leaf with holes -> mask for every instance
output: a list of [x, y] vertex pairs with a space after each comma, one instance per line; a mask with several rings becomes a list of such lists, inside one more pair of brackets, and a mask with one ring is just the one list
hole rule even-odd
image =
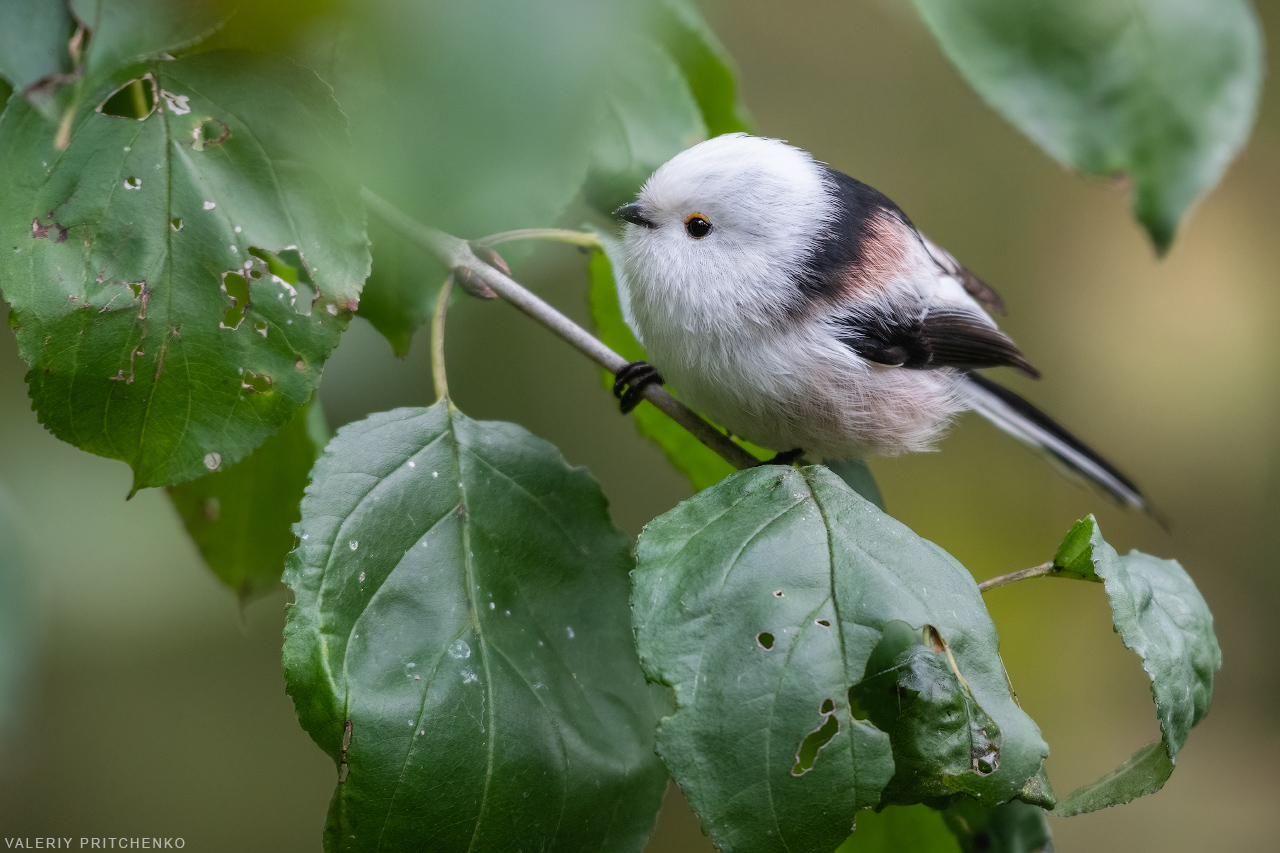
[[0, 21], [5, 22], [0, 28], [0, 75], [20, 92], [43, 78], [51, 78], [71, 73], [73, 65], [68, 47], [74, 28], [66, 0], [0, 0]]
[[1135, 214], [1161, 252], [1167, 249], [1187, 208], [1217, 182], [1248, 136], [1253, 123], [1263, 75], [1263, 42], [1259, 23], [1248, 0], [1141, 0], [1125, 3], [1102, 0], [1052, 0], [1040, 3], [1012, 3], [1001, 0], [915, 0], [915, 5], [961, 73], [988, 103], [1062, 164], [1096, 176], [1126, 175], [1133, 183]]
[[725, 852], [833, 848], [844, 840], [860, 808], [885, 804], [944, 803], [956, 794], [970, 794], [994, 805], [1016, 797], [1052, 805], [1052, 796], [1038, 780], [1047, 748], [1032, 720], [1015, 704], [999, 654], [996, 633], [971, 575], [951, 557], [875, 508], [827, 469], [766, 466], [737, 473], [649, 524], [639, 540], [632, 601], [638, 648], [647, 677], [675, 689], [677, 710], [659, 725], [658, 748], [717, 846]]
[[[632, 413], [639, 431], [661, 447], [672, 464], [688, 476], [694, 488], [700, 490], [719, 482], [735, 471], [731, 465], [652, 405], [641, 403]], [[628, 361], [645, 360], [645, 353], [624, 318], [617, 293], [611, 257], [620, 257], [621, 246], [612, 236], [596, 230], [605, 251], [594, 254], [590, 262], [590, 307], [598, 336], [603, 342]], [[603, 375], [605, 387], [612, 388], [613, 376], [606, 371]], [[759, 450], [760, 454], [768, 455], [767, 451]]]
[[626, 595], [631, 543], [611, 523], [603, 494], [585, 469], [569, 467], [554, 447], [511, 424], [472, 421], [443, 401], [428, 409], [400, 409], [340, 429], [316, 467], [298, 528], [302, 546], [290, 556], [285, 578], [297, 595], [286, 625], [285, 664], [288, 686], [303, 726], [337, 764], [339, 783], [330, 805], [325, 850], [641, 850], [652, 827], [668, 777], [653, 751], [654, 712], [633, 649]]
[[285, 558], [297, 542], [291, 526], [300, 519], [300, 505], [313, 463], [329, 439], [319, 403], [314, 399], [248, 457], [231, 467], [168, 489], [169, 495], [188, 532], [213, 573], [244, 602], [279, 588]]
[[[52, 148], [52, 129], [17, 98], [0, 119], [0, 246], [0, 287], [10, 303], [36, 412], [53, 434], [93, 453], [126, 461], [133, 467], [135, 488], [185, 482], [241, 460], [292, 416], [314, 393], [323, 366], [355, 308], [369, 264], [363, 211], [356, 188], [327, 166], [348, 154], [341, 115], [322, 81], [289, 61], [218, 52], [130, 67], [105, 79], [75, 118], [70, 146], [61, 154]], [[126, 88], [147, 97], [142, 120], [97, 110]]]
[[1139, 655], [1150, 678], [1163, 740], [1147, 745], [1104, 779], [1071, 793], [1055, 810], [1055, 814], [1074, 815], [1120, 804], [1159, 790], [1172, 773], [1176, 757], [1192, 729], [1207, 714], [1211, 700], [1215, 673], [1221, 666], [1221, 653], [1213, 628], [1213, 616], [1190, 576], [1175, 560], [1163, 560], [1134, 550], [1122, 557], [1103, 539], [1095, 519], [1091, 515], [1075, 524], [1060, 548], [1054, 562], [1087, 576], [1092, 575], [1103, 580], [1113, 614], [1114, 627], [1126, 646]]

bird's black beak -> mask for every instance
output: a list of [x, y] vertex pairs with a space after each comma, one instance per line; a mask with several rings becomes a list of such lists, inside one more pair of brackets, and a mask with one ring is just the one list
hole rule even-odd
[[614, 211], [614, 215], [628, 222], [648, 228], [653, 228], [656, 224], [642, 213], [642, 208], [639, 202], [632, 202], [619, 207]]

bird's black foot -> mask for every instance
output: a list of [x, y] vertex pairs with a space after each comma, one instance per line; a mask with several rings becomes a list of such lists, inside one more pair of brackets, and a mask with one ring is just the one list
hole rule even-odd
[[792, 465], [803, 456], [804, 451], [801, 447], [795, 449], [778, 453], [765, 464], [788, 465]]
[[652, 384], [664, 385], [664, 380], [652, 365], [644, 361], [630, 362], [616, 373], [613, 391], [620, 401], [620, 410], [624, 415], [630, 412], [641, 402], [644, 388]]

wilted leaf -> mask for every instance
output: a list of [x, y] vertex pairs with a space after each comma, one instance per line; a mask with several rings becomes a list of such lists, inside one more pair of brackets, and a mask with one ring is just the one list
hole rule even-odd
[[954, 833], [962, 853], [1050, 853], [1053, 848], [1045, 810], [1029, 803], [1013, 801], [989, 809], [971, 798], [960, 798], [943, 813], [947, 825]]
[[[322, 367], [354, 309], [369, 264], [362, 209], [356, 188], [325, 167], [347, 151], [341, 115], [322, 81], [291, 63], [227, 51], [135, 66], [106, 77], [76, 116], [69, 149], [59, 154], [52, 146], [53, 129], [16, 98], [0, 121], [0, 235], [0, 286], [11, 307], [38, 417], [55, 435], [93, 453], [130, 462], [137, 487], [179, 483], [236, 463], [287, 421], [315, 391]], [[94, 108], [131, 80], [142, 80], [155, 105], [144, 121], [100, 113]]]
[[314, 399], [248, 457], [226, 469], [169, 489], [170, 496], [186, 528], [213, 573], [244, 601], [279, 588], [285, 558], [297, 542], [292, 526], [300, 520], [300, 505], [312, 466], [327, 441], [327, 430], [319, 403]]
[[1163, 741], [1147, 745], [1114, 772], [1098, 782], [1075, 791], [1058, 805], [1054, 813], [1069, 816], [1123, 803], [1159, 790], [1172, 772], [1175, 760], [1189, 733], [1209, 710], [1215, 673], [1221, 666], [1221, 653], [1212, 627], [1213, 617], [1191, 578], [1175, 560], [1163, 560], [1134, 550], [1122, 557], [1103, 539], [1092, 515], [1074, 525], [1054, 559], [1081, 572], [1091, 572], [1103, 580], [1113, 614], [1114, 626], [1126, 646], [1138, 653], [1151, 680]]
[[998, 652], [996, 634], [971, 575], [949, 555], [882, 513], [826, 469], [766, 466], [735, 474], [649, 524], [639, 541], [632, 599], [637, 642], [647, 677], [675, 688], [677, 710], [659, 725], [658, 748], [715, 843], [722, 851], [831, 850], [846, 838], [859, 808], [885, 803], [944, 802], [954, 794], [970, 793], [994, 804], [1020, 796], [1052, 804], [1049, 792], [1031, 793], [1047, 749], [1034, 723], [1014, 702]]
[[[672, 464], [688, 476], [695, 490], [701, 490], [721, 481], [735, 470], [730, 464], [653, 406], [642, 403], [632, 413], [638, 429], [661, 447]], [[597, 334], [603, 342], [629, 361], [645, 360], [645, 352], [626, 323], [619, 303], [610, 256], [619, 257], [620, 246], [610, 235], [597, 231], [597, 235], [605, 248], [604, 252], [593, 255], [590, 264], [591, 280], [590, 303]], [[748, 451], [767, 459], [772, 453], [745, 443]], [[614, 377], [606, 372], [603, 377], [606, 387], [612, 387]]]
[[653, 752], [654, 715], [632, 645], [627, 599], [630, 542], [611, 524], [602, 491], [585, 470], [569, 468], [555, 448], [511, 424], [471, 421], [442, 401], [433, 407], [383, 413], [341, 429], [318, 464], [302, 508], [301, 547], [291, 555], [285, 578], [297, 595], [286, 626], [285, 663], [289, 689], [304, 727], [338, 765], [339, 777], [326, 832], [326, 850], [641, 850], [652, 827], [667, 777]]
[[1146, 0], [1118, 3], [1111, 0], [1051, 0], [1039, 3], [1018, 3], [1001, 0], [914, 0], [917, 8], [962, 74], [987, 102], [1062, 164], [1096, 176], [1126, 175], [1133, 183], [1135, 214], [1162, 253], [1167, 248], [1186, 209], [1216, 182], [1248, 136], [1253, 122], [1263, 74], [1263, 43], [1259, 23], [1248, 0]]
[[0, 70], [0, 75], [20, 91], [39, 80], [52, 75], [69, 73], [73, 68], [68, 46], [74, 27], [66, 0], [0, 0]]

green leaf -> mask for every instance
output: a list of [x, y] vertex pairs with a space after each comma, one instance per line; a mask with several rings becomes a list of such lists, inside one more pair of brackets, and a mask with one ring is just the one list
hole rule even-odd
[[0, 75], [19, 91], [42, 79], [52, 75], [69, 73], [73, 67], [67, 44], [75, 28], [65, 0], [0, 0], [0, 21], [5, 22], [0, 28]]
[[656, 42], [642, 34], [637, 34], [621, 50], [618, 64], [611, 70], [612, 78], [602, 95], [598, 123], [598, 135], [593, 148], [591, 169], [585, 191], [588, 201], [602, 211], [609, 212], [634, 198], [642, 185], [657, 168], [676, 154], [707, 137], [707, 129], [689, 86], [674, 59]]
[[1053, 848], [1045, 810], [1029, 803], [1013, 801], [989, 809], [971, 798], [961, 798], [943, 813], [947, 826], [953, 831], [963, 853], [1049, 853]]
[[408, 354], [415, 331], [431, 317], [440, 287], [446, 275], [444, 268], [422, 248], [403, 239], [377, 216], [370, 216], [368, 225], [373, 257], [372, 270], [363, 290], [358, 315], [368, 320], [387, 339], [396, 355], [402, 358]]
[[[93, 453], [126, 461], [133, 467], [135, 488], [184, 482], [239, 461], [287, 421], [314, 393], [324, 363], [355, 307], [370, 262], [358, 189], [325, 166], [348, 154], [340, 112], [320, 79], [287, 61], [230, 52], [216, 52], [127, 68], [104, 79], [75, 117], [70, 146], [61, 154], [52, 148], [52, 130], [25, 102], [15, 99], [0, 120], [0, 246], [0, 287], [13, 308], [21, 354], [31, 367], [28, 380], [37, 415], [55, 435]], [[94, 107], [135, 78], [158, 92], [155, 109], [142, 121], [98, 113]]]
[[[632, 413], [638, 430], [661, 447], [672, 464], [688, 476], [695, 490], [704, 489], [717, 483], [734, 472], [733, 466], [652, 405], [641, 403]], [[629, 361], [644, 360], [647, 356], [623, 317], [616, 289], [611, 257], [620, 257], [620, 244], [612, 236], [595, 230], [605, 251], [593, 255], [590, 264], [591, 281], [590, 304], [598, 338]], [[758, 456], [769, 457], [770, 452], [744, 442], [743, 446]], [[613, 376], [606, 371], [602, 374], [605, 387], [612, 388]]]
[[1075, 791], [1056, 807], [1055, 814], [1069, 816], [1123, 803], [1159, 790], [1172, 772], [1177, 755], [1193, 727], [1207, 714], [1212, 696], [1214, 674], [1221, 666], [1221, 653], [1213, 629], [1213, 617], [1190, 576], [1175, 560], [1163, 560], [1134, 550], [1122, 557], [1104, 540], [1092, 515], [1074, 525], [1055, 558], [1066, 561], [1079, 571], [1090, 571], [1103, 581], [1113, 613], [1114, 626], [1126, 646], [1138, 653], [1150, 678], [1163, 740], [1147, 745], [1114, 772], [1098, 782]]
[[661, 41], [680, 66], [698, 104], [710, 136], [750, 130], [751, 121], [738, 89], [736, 68], [727, 51], [690, 0], [661, 0], [659, 5]]
[[1184, 211], [1217, 182], [1248, 136], [1253, 123], [1263, 75], [1263, 42], [1259, 23], [1248, 0], [1139, 0], [1122, 4], [1106, 0], [1049, 0], [1039, 3], [1012, 3], [1001, 0], [915, 0], [915, 5], [963, 76], [992, 107], [1064, 165], [1094, 176], [1126, 175], [1133, 183], [1135, 214], [1161, 252], [1168, 248]]
[[[845, 839], [860, 807], [945, 801], [965, 792], [993, 805], [1028, 793], [1048, 751], [1034, 723], [1014, 702], [997, 649], [997, 635], [971, 575], [949, 555], [884, 514], [823, 467], [764, 466], [735, 474], [683, 503], [647, 526], [639, 541], [633, 583], [633, 617], [645, 676], [675, 689], [677, 710], [658, 726], [658, 750], [721, 851], [832, 849]], [[888, 668], [903, 663], [897, 680]], [[1053, 804], [1046, 791], [1036, 799]]]
[[300, 520], [300, 505], [312, 465], [327, 441], [321, 406], [314, 399], [248, 457], [231, 467], [191, 482], [168, 488], [169, 494], [186, 528], [213, 573], [244, 601], [278, 589], [286, 555], [296, 546], [292, 525]]
[[909, 806], [890, 806], [878, 812], [868, 811], [859, 812], [854, 833], [837, 849], [836, 853], [961, 853], [956, 839], [945, 823], [941, 812], [923, 805]]
[[886, 508], [884, 498], [876, 481], [866, 462], [862, 460], [842, 460], [838, 461], [828, 461], [824, 463], [829, 469], [843, 480], [857, 493], [884, 512]]
[[0, 732], [4, 732], [21, 714], [25, 701], [36, 639], [32, 582], [27, 575], [27, 550], [19, 534], [17, 506], [0, 483]]
[[90, 31], [84, 58], [85, 75], [91, 78], [124, 65], [159, 56], [162, 52], [174, 52], [199, 42], [217, 30], [230, 16], [235, 8], [234, 0], [70, 0], [71, 13]]
[[634, 653], [627, 604], [630, 541], [610, 523], [604, 495], [585, 469], [569, 467], [554, 447], [511, 424], [471, 421], [443, 401], [430, 408], [386, 412], [341, 429], [317, 465], [302, 508], [301, 547], [290, 556], [285, 579], [297, 595], [286, 625], [285, 664], [288, 687], [303, 726], [338, 765], [339, 781], [329, 812], [325, 850], [640, 850], [652, 828], [667, 776], [653, 752], [654, 711]]

